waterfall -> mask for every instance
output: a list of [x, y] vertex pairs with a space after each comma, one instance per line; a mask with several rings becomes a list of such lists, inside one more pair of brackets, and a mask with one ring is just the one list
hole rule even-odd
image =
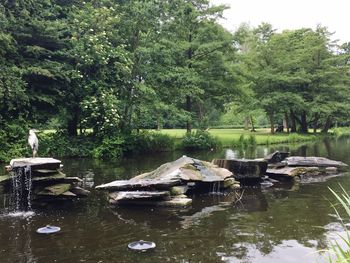
[[12, 187], [11, 185], [12, 191], [10, 201], [12, 210], [15, 212], [22, 211], [31, 211], [31, 202], [32, 180], [32, 174], [30, 166], [25, 166], [23, 167], [17, 167], [13, 168], [12, 173]]

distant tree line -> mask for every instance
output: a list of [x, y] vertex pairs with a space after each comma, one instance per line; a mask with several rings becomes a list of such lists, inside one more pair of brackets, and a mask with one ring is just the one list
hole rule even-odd
[[325, 28], [292, 30], [276, 33], [270, 24], [263, 24], [255, 29], [243, 24], [235, 33], [229, 33], [218, 22], [226, 6], [213, 6], [206, 0], [153, 0], [149, 1], [103, 0], [3, 0], [0, 5], [0, 125], [6, 125], [16, 120], [22, 120], [29, 125], [60, 128], [72, 136], [91, 128], [95, 134], [127, 134], [134, 130], [145, 128], [184, 127], [190, 132], [192, 127], [205, 128], [213, 123], [219, 124], [220, 116], [234, 108], [251, 120], [256, 112], [264, 112], [269, 118], [272, 133], [276, 124], [284, 119], [288, 130], [306, 132], [308, 128], [322, 128], [325, 132], [335, 123], [348, 123], [349, 113], [349, 66], [350, 44], [337, 45], [330, 40], [330, 34]]

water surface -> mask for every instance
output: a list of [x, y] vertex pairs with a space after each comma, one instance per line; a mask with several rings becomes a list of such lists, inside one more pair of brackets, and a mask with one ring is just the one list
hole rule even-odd
[[[105, 193], [92, 190], [91, 196], [72, 203], [33, 208], [34, 213], [18, 214], [10, 214], [3, 204], [0, 208], [0, 262], [328, 262], [324, 255], [315, 252], [326, 248], [330, 239], [339, 239], [338, 234], [343, 232], [340, 222], [335, 216], [329, 201], [335, 201], [328, 187], [339, 191], [339, 184], [350, 190], [350, 177], [346, 174], [323, 182], [280, 185], [268, 188], [245, 188], [241, 202], [234, 202], [236, 194], [216, 195], [195, 195], [193, 204], [190, 208], [172, 209], [145, 207], [130, 207], [110, 208], [107, 203]], [[79, 176], [85, 180], [86, 186], [104, 183], [117, 179], [126, 179], [138, 174], [152, 170], [165, 162], [174, 160], [185, 153], [179, 152], [156, 155], [149, 155], [117, 161], [104, 162], [88, 159], [63, 159], [64, 171], [68, 176]], [[301, 146], [284, 146], [262, 147], [240, 151], [231, 149], [220, 152], [206, 152], [187, 154], [187, 155], [210, 161], [214, 158], [250, 158], [261, 157], [276, 150], [290, 151], [292, 155], [313, 156], [323, 156], [350, 164], [350, 140], [346, 138], [335, 140], [326, 140]], [[136, 253], [127, 249], [127, 244], [140, 239], [154, 241], [157, 245], [156, 250], [145, 253]], [[62, 232], [52, 235], [42, 235], [35, 233], [36, 229], [48, 224], [61, 226]]]

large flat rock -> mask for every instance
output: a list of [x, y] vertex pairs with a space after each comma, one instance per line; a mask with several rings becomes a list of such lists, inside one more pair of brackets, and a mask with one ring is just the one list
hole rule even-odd
[[97, 186], [96, 185], [96, 189], [106, 190], [111, 191], [135, 190], [148, 190], [146, 189], [166, 190], [170, 189], [173, 186], [181, 185], [181, 180], [177, 179], [173, 180], [165, 179], [166, 180], [148, 179], [141, 179], [137, 180], [119, 180], [115, 181], [105, 184]]
[[232, 172], [228, 171], [227, 169], [221, 168], [214, 164], [185, 156], [183, 156], [175, 161], [163, 164], [155, 170], [151, 172], [145, 173], [130, 179], [130, 181], [137, 181], [141, 179], [154, 179], [171, 180], [194, 181], [212, 182], [223, 181], [227, 178], [232, 176]]
[[271, 178], [279, 180], [280, 179], [293, 179], [297, 177], [299, 177], [303, 175], [310, 176], [318, 176], [323, 174], [323, 171], [317, 167], [283, 167], [281, 168], [272, 168], [267, 169], [266, 174], [267, 175]]
[[284, 163], [288, 166], [293, 167], [299, 166], [306, 167], [330, 167], [345, 168], [349, 166], [343, 162], [331, 160], [323, 157], [306, 157], [292, 156], [294, 157], [289, 157], [284, 160], [283, 163]]
[[15, 168], [24, 167], [30, 166], [33, 169], [55, 170], [59, 169], [61, 164], [61, 161], [53, 158], [41, 158], [37, 157], [35, 158], [29, 158], [11, 159], [10, 164], [11, 168]]

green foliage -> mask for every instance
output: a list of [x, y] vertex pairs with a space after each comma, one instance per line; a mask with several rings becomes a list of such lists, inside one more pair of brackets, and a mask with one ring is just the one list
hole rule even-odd
[[186, 134], [182, 140], [182, 147], [187, 150], [207, 150], [216, 149], [220, 147], [221, 145], [218, 139], [209, 133], [205, 131], [197, 130], [196, 132], [186, 133]]
[[133, 133], [125, 137], [125, 142], [123, 146], [124, 153], [128, 154], [129, 153], [137, 153], [158, 152], [163, 152], [170, 151], [174, 149], [175, 139], [170, 136], [166, 134], [159, 133], [153, 132], [142, 132], [138, 133]]
[[1, 143], [0, 152], [0, 162], [7, 161], [14, 158], [19, 158], [25, 156], [29, 156], [29, 148], [27, 145], [28, 127], [26, 123], [23, 119], [14, 120], [10, 122], [5, 122], [0, 119], [0, 127], [1, 125], [0, 134], [0, 139]]
[[127, 135], [116, 135], [112, 136], [96, 137], [91, 134], [89, 135], [82, 135], [75, 137], [71, 137], [64, 133], [58, 132], [57, 133], [41, 134], [39, 138], [39, 154], [49, 156], [89, 157], [92, 157], [102, 159], [119, 159], [125, 155], [137, 153], [156, 152], [170, 151], [174, 149], [174, 143], [175, 139], [167, 135], [153, 132], [148, 132], [134, 133]]
[[66, 134], [67, 133], [59, 132], [45, 134], [42, 133], [38, 135], [39, 141], [39, 156], [46, 156], [69, 157], [89, 157], [93, 156], [93, 152], [98, 142], [95, 138], [90, 135], [87, 136], [83, 135], [75, 137], [71, 137]]
[[94, 148], [93, 153], [93, 157], [101, 159], [113, 159], [111, 160], [119, 159], [121, 158], [123, 154], [123, 150], [124, 138], [120, 137], [116, 137], [110, 138], [108, 137], [103, 139], [101, 144]]
[[249, 146], [253, 146], [253, 147], [257, 145], [257, 141], [255, 135], [250, 135], [246, 136], [243, 134], [241, 134], [238, 139], [239, 140], [233, 140], [232, 142], [232, 146], [234, 147], [245, 148]]

